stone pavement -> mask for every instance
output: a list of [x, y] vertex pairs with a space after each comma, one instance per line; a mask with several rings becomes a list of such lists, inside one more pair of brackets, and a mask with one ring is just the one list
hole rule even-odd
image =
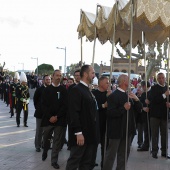
[[[23, 127], [22, 122], [20, 127], [16, 127], [16, 120], [15, 122], [16, 114], [14, 118], [9, 118], [10, 116], [9, 109], [4, 102], [0, 100], [0, 170], [51, 170], [55, 169], [51, 166], [50, 159], [51, 155], [49, 150], [48, 157], [44, 162], [41, 160], [41, 156], [42, 152], [38, 153], [35, 150], [34, 146], [35, 124], [34, 111], [33, 102], [31, 98], [30, 102], [29, 107], [28, 127]], [[137, 147], [136, 136], [132, 144], [131, 152], [127, 166], [127, 170], [170, 170], [170, 160], [166, 160], [166, 159], [161, 157], [159, 151], [159, 156], [157, 160], [152, 158], [147, 152], [136, 152]], [[64, 170], [69, 154], [66, 144], [59, 154], [59, 160], [60, 170]], [[96, 162], [100, 165], [100, 148], [99, 146], [97, 158]], [[93, 169], [96, 170], [100, 170], [99, 166]], [[23, 116], [21, 113], [21, 122], [23, 121]], [[169, 135], [169, 148], [170, 146], [170, 133]], [[115, 169], [115, 165], [114, 167], [113, 169]], [[170, 154], [170, 149], [169, 152]]]

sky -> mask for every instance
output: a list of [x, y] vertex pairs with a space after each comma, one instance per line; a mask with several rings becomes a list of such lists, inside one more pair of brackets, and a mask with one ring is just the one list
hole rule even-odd
[[[81, 9], [85, 11], [90, 12], [95, 14], [96, 9], [96, 5], [99, 4], [112, 7], [114, 3], [114, 0], [52, 0], [0, 0], [0, 63], [6, 62], [5, 68], [13, 71], [22, 70], [24, 66], [24, 70], [35, 70], [37, 64], [37, 57], [38, 59], [38, 65], [45, 63], [53, 65], [54, 69], [58, 69], [60, 66], [64, 67], [65, 55], [65, 50], [61, 49], [57, 49], [56, 47], [62, 48], [66, 48], [66, 65], [68, 66], [73, 63], [78, 63], [80, 60], [80, 40], [78, 39], [78, 35], [77, 28], [80, 22], [80, 11]], [[111, 46], [110, 41], [103, 45], [101, 45], [99, 41], [96, 41], [95, 63], [101, 64], [101, 60], [108, 65], [110, 60], [111, 52]], [[91, 64], [92, 60], [93, 50], [93, 42], [86, 42], [86, 38], [83, 38], [83, 61], [87, 64]], [[30, 59], [35, 57], [36, 59]]]

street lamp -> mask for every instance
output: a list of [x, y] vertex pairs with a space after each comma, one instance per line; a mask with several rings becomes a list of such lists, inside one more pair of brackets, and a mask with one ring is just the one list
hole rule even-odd
[[24, 63], [19, 63], [17, 64], [22, 64], [23, 68], [22, 68], [24, 72]]
[[66, 77], [66, 47], [64, 48], [57, 47], [55, 48], [65, 50], [65, 57], [64, 70], [64, 74]]
[[37, 77], [38, 75], [38, 57], [33, 58], [32, 56], [31, 59], [36, 59], [37, 61]]

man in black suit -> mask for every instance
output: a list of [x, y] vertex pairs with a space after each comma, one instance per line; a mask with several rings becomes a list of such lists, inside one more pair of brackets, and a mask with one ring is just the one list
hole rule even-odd
[[[104, 161], [103, 170], [112, 170], [112, 169], [116, 155], [117, 155], [117, 165], [116, 170], [124, 170], [125, 168], [125, 154], [127, 154], [127, 156], [127, 160], [129, 155], [132, 138], [136, 133], [135, 120], [135, 111], [140, 112], [141, 112], [142, 108], [142, 104], [140, 102], [138, 98], [134, 93], [130, 92], [129, 95], [129, 103], [128, 100], [128, 96], [126, 92], [128, 88], [128, 76], [123, 74], [119, 76], [118, 81], [118, 85], [119, 87], [108, 97], [107, 124], [107, 133], [109, 140], [109, 144], [107, 148]], [[127, 110], [128, 112], [128, 134], [126, 134], [127, 125]], [[127, 153], [126, 152], [126, 138], [127, 140]]]
[[41, 124], [43, 128], [43, 138], [44, 146], [43, 150], [42, 159], [44, 161], [46, 160], [48, 151], [50, 147], [49, 142], [49, 140], [51, 140], [52, 133], [54, 134], [53, 136], [53, 140], [51, 156], [51, 164], [55, 169], [59, 169], [58, 160], [59, 153], [61, 149], [62, 138], [63, 136], [65, 126], [66, 128], [66, 123], [67, 103], [67, 90], [60, 84], [61, 80], [61, 71], [59, 70], [55, 70], [52, 76], [52, 84], [48, 86], [43, 90], [41, 103], [42, 105], [43, 113], [42, 122]]
[[167, 86], [165, 84], [165, 77], [163, 73], [158, 73], [157, 78], [157, 84], [151, 87], [151, 93], [149, 101], [150, 101], [150, 120], [151, 128], [152, 146], [152, 157], [156, 159], [158, 158], [157, 154], [158, 152], [159, 146], [158, 148], [159, 136], [159, 131], [160, 129], [161, 137], [161, 156], [164, 157], [170, 158], [170, 156], [167, 155], [166, 140], [167, 124], [167, 108], [166, 104], [167, 100], [167, 97], [169, 97], [170, 92], [168, 89], [167, 91]]
[[36, 127], [35, 142], [34, 140], [36, 151], [39, 152], [41, 151], [40, 147], [41, 149], [42, 136], [43, 128], [41, 126], [42, 119], [43, 113], [42, 109], [41, 102], [42, 93], [45, 87], [49, 86], [51, 84], [51, 80], [50, 76], [46, 75], [44, 75], [43, 78], [43, 85], [41, 87], [37, 88], [34, 94], [33, 100], [35, 109], [34, 117], [36, 118]]
[[94, 147], [96, 147], [97, 142], [96, 127], [97, 104], [94, 96], [89, 89], [89, 85], [91, 84], [94, 77], [95, 77], [95, 73], [93, 67], [89, 65], [83, 65], [80, 72], [81, 79], [80, 83], [73, 88], [72, 89], [69, 94], [69, 116], [70, 138], [70, 143], [71, 149], [70, 156], [67, 162], [66, 169], [67, 170], [74, 170], [78, 168], [80, 170], [89, 170], [91, 165], [91, 161], [93, 157]]

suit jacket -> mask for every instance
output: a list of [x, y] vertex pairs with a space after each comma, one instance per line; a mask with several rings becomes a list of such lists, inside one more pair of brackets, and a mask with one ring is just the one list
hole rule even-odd
[[167, 118], [167, 108], [166, 106], [167, 98], [163, 98], [163, 97], [162, 93], [163, 95], [167, 89], [167, 86], [165, 86], [163, 87], [157, 84], [151, 87], [151, 94], [149, 99], [150, 101], [150, 115], [151, 117], [160, 118], [166, 120]]
[[85, 139], [85, 144], [97, 144], [98, 141], [96, 129], [96, 120], [97, 108], [97, 104], [94, 95], [90, 92], [89, 88], [84, 85], [81, 83], [79, 83], [79, 84], [72, 88], [72, 89], [69, 94], [69, 98], [68, 100], [69, 106], [68, 110], [69, 116], [69, 127], [70, 131], [69, 135], [70, 143], [71, 146], [76, 145], [77, 145], [76, 137], [75, 133], [79, 132], [83, 132], [82, 133]]
[[[127, 111], [124, 107], [124, 104], [128, 101], [128, 97], [126, 93], [121, 91], [117, 89], [112, 94], [108, 96], [108, 101], [107, 120], [107, 124], [108, 138], [113, 139], [118, 139], [125, 138], [126, 136], [127, 117]], [[142, 105], [140, 101], [136, 101], [130, 100], [131, 104], [131, 107], [129, 111], [128, 124], [128, 135], [131, 136], [135, 135], [136, 134], [135, 111], [138, 113], [141, 112], [142, 108]]]
[[42, 109], [41, 102], [42, 93], [45, 88], [45, 87], [43, 84], [41, 87], [37, 88], [34, 94], [33, 99], [35, 110], [34, 117], [41, 119], [42, 119], [43, 113]]

